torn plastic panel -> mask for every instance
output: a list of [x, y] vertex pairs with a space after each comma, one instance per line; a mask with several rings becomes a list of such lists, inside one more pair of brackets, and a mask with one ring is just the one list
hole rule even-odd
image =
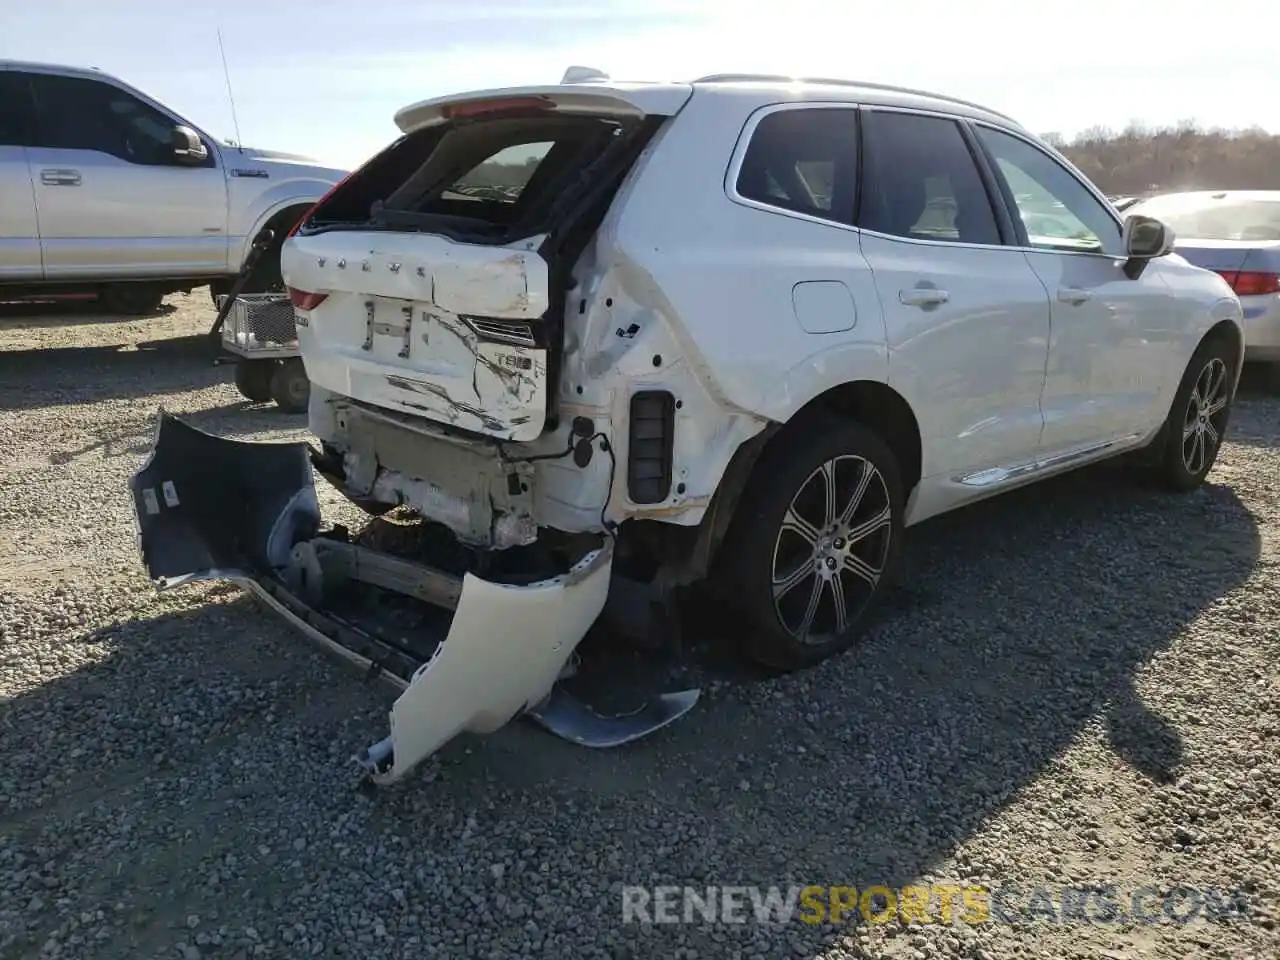
[[[604, 747], [627, 743], [673, 722], [696, 704], [698, 690], [662, 695], [635, 714], [615, 718], [597, 715], [555, 686], [575, 648], [604, 608], [612, 575], [613, 539], [602, 536], [562, 572], [530, 583], [498, 583], [467, 572], [458, 574], [350, 542], [342, 529], [321, 531], [318, 503], [310, 472], [313, 452], [305, 443], [251, 443], [209, 435], [162, 411], [152, 455], [131, 481], [143, 561], [150, 576], [161, 588], [201, 579], [229, 579], [245, 584], [295, 627], [347, 661], [403, 690], [390, 715], [390, 735], [354, 757], [374, 782], [394, 783], [460, 732], [489, 734], [524, 713], [553, 733], [581, 745]], [[405, 636], [399, 628], [383, 629], [376, 616], [364, 618], [361, 600], [375, 594], [430, 609], [450, 621], [443, 631]]]

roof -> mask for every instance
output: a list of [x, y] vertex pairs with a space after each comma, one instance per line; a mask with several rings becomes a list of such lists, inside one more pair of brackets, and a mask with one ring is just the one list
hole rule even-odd
[[40, 62], [11, 60], [0, 59], [0, 69], [25, 70], [30, 70], [38, 72], [54, 72], [72, 75], [104, 77], [110, 79], [118, 79], [94, 67], [90, 67]]
[[957, 114], [979, 119], [994, 120], [1004, 125], [1021, 126], [1016, 120], [989, 107], [945, 94], [871, 81], [852, 79], [805, 77], [763, 74], [728, 73], [703, 76], [691, 82], [696, 86], [751, 87], [758, 89], [783, 89], [801, 94], [819, 93], [834, 99], [847, 100], [876, 105], [914, 107], [932, 107], [942, 112]]

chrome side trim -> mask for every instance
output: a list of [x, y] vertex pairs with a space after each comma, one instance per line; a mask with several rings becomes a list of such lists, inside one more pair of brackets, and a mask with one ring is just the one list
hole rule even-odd
[[995, 467], [952, 478], [955, 483], [974, 488], [987, 488], [1025, 478], [1041, 472], [1066, 466], [1079, 461], [1087, 460], [1109, 449], [1129, 446], [1142, 438], [1142, 434], [1136, 433], [1127, 436], [1091, 445], [1047, 458], [1039, 459], [1022, 464]]

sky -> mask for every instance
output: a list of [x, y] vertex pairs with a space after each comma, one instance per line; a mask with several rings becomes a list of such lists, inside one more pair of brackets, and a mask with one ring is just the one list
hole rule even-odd
[[1280, 133], [1280, 73], [1275, 55], [1280, 5], [1254, 0], [1225, 4], [1026, 0], [883, 0], [879, 2], [720, 0], [415, 0], [41, 0], [37, 4], [0, 0], [0, 58], [95, 66], [140, 88], [216, 138], [233, 138], [236, 132], [217, 42], [221, 28], [241, 139], [248, 146], [300, 153], [351, 169], [396, 138], [393, 113], [408, 103], [452, 92], [510, 85], [556, 83], [569, 65], [587, 65], [626, 80], [685, 80], [715, 72], [756, 72], [851, 78], [918, 87], [976, 101], [1011, 115], [1035, 132], [1072, 134], [1095, 125], [1121, 127], [1134, 120], [1158, 125], [1188, 120], [1224, 127], [1258, 126]]

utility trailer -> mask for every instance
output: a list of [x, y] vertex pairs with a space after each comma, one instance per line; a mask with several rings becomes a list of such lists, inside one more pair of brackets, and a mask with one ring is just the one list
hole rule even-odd
[[235, 363], [235, 383], [242, 396], [254, 402], [274, 401], [282, 410], [292, 413], [306, 413], [310, 390], [299, 346], [293, 306], [287, 294], [272, 292], [221, 296], [219, 300], [220, 313], [230, 305], [220, 331], [223, 361]]

